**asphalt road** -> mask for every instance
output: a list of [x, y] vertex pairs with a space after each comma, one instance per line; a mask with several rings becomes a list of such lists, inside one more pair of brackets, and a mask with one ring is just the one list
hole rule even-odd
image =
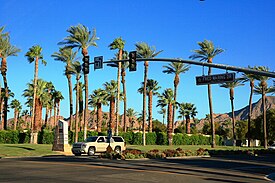
[[191, 183], [220, 182], [234, 183], [241, 182], [253, 183], [260, 182], [270, 182], [264, 176], [275, 172], [275, 156], [257, 157], [235, 156], [227, 157], [179, 159], [157, 160], [117, 160], [99, 159], [95, 157], [81, 156], [82, 157], [66, 156], [49, 156], [47, 157], [10, 158], [0, 159], [0, 182], [85, 182], [92, 182], [105, 183], [109, 182], [116, 183], [135, 183], [139, 182], [162, 183], [193, 182]]

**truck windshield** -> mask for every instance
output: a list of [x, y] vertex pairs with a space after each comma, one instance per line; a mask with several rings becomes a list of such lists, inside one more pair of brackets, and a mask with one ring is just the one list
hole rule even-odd
[[87, 142], [95, 142], [96, 141], [98, 137], [89, 137], [84, 141]]

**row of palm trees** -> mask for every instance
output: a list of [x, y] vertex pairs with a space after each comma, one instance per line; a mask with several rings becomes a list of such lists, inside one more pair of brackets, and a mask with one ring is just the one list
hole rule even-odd
[[[79, 89], [79, 81], [81, 77], [81, 67], [80, 63], [76, 57], [77, 51], [72, 50], [75, 48], [81, 49], [83, 57], [88, 55], [88, 48], [91, 46], [97, 46], [96, 41], [100, 38], [97, 38], [95, 29], [91, 32], [86, 26], [79, 24], [80, 25], [70, 27], [67, 31], [70, 34], [57, 44], [64, 46], [59, 48], [59, 52], [55, 52], [52, 56], [55, 60], [61, 61], [65, 63], [65, 74], [68, 80], [70, 104], [70, 123], [73, 118], [72, 84], [71, 77], [72, 74], [76, 75], [77, 85], [77, 92]], [[169, 131], [173, 131], [173, 127], [175, 115], [176, 107], [174, 104], [177, 99], [177, 88], [180, 80], [179, 75], [187, 71], [191, 67], [182, 63], [172, 63], [165, 67], [164, 73], [171, 74], [175, 74], [174, 83], [174, 91], [170, 89], [165, 90], [162, 96], [168, 97], [159, 99], [158, 106], [168, 105], [167, 112], [169, 121], [168, 128]], [[118, 132], [119, 116], [119, 107], [120, 97], [124, 98], [124, 121], [126, 121], [126, 112], [127, 107], [125, 75], [126, 75], [125, 69], [127, 68], [127, 63], [117, 62], [119, 63], [110, 64], [118, 68], [117, 81], [116, 80], [117, 89], [115, 89], [117, 95], [110, 99], [110, 111], [115, 111], [116, 117], [110, 115], [110, 124], [111, 128]], [[153, 58], [160, 54], [162, 50], [157, 52], [155, 47], [149, 46], [147, 43], [142, 42], [135, 44], [138, 58], [145, 58], [144, 64], [144, 80], [141, 88], [143, 95], [143, 144], [145, 144], [146, 109], [146, 97], [149, 96], [149, 103], [151, 102], [150, 95], [147, 90], [148, 75], [149, 63], [146, 58]], [[20, 50], [9, 44], [9, 34], [3, 32], [4, 27], [1, 27], [0, 32], [1, 37], [0, 42], [0, 57], [2, 58], [1, 71], [3, 78], [6, 96], [7, 96], [8, 90], [5, 72], [7, 71], [6, 60], [7, 56], [15, 56]], [[194, 54], [189, 57], [192, 59], [200, 59], [200, 61], [205, 61], [209, 63], [213, 63], [213, 58], [224, 51], [223, 49], [214, 47], [214, 44], [210, 41], [206, 40], [198, 43], [200, 49], [194, 50]], [[34, 88], [33, 97], [33, 106], [38, 102], [36, 98], [36, 89], [38, 77], [38, 61], [42, 59], [42, 63], [46, 64], [42, 55], [42, 48], [37, 45], [30, 48], [26, 55], [30, 63], [35, 61], [35, 68], [33, 84]], [[116, 55], [116, 59], [122, 59], [127, 58], [127, 53], [124, 49], [125, 41], [120, 37], [114, 40], [108, 47], [112, 50], [118, 49], [118, 53]], [[85, 90], [84, 126], [84, 138], [86, 138], [88, 109], [89, 102], [88, 79], [88, 74], [84, 74]], [[210, 119], [212, 130], [212, 147], [215, 147], [215, 136], [213, 112], [212, 102], [211, 85], [208, 85], [208, 95], [210, 114]], [[265, 93], [266, 87], [264, 82], [266, 78], [260, 78], [257, 75], [257, 79], [261, 80], [262, 94]], [[152, 116], [149, 108], [149, 132], [152, 128], [151, 126]], [[122, 76], [123, 89], [123, 93], [121, 96], [120, 87], [120, 76]], [[32, 115], [32, 123], [33, 125], [35, 120], [34, 117], [36, 115]], [[162, 108], [160, 113], [164, 114], [166, 110]], [[35, 114], [35, 106], [32, 109], [32, 114]], [[211, 75], [211, 67], [209, 67], [208, 74]], [[114, 85], [115, 81], [112, 81], [107, 84]], [[7, 97], [5, 97], [5, 106], [7, 106]], [[114, 100], [117, 100], [115, 109], [114, 104], [115, 104]], [[171, 96], [173, 96], [173, 100], [169, 100]], [[75, 97], [78, 101], [79, 96]], [[8, 50], [13, 50], [8, 53], [7, 55]], [[8, 115], [4, 115], [5, 119]], [[78, 109], [76, 111], [77, 114]]]

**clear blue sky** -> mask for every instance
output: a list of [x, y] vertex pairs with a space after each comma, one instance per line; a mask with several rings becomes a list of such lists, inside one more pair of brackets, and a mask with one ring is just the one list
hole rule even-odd
[[[98, 0], [82, 0], [78, 1], [68, 0], [62, 0], [58, 1], [50, 0], [0, 0], [0, 26], [6, 26], [6, 31], [10, 32], [11, 42], [23, 51], [16, 57], [8, 57], [8, 68], [7, 75], [9, 87], [15, 93], [15, 97], [23, 104], [27, 101], [21, 96], [28, 82], [33, 79], [34, 71], [34, 64], [30, 64], [24, 56], [30, 47], [37, 44], [43, 48], [44, 59], [48, 62], [47, 66], [39, 65], [39, 78], [53, 82], [57, 90], [61, 90], [65, 98], [61, 103], [61, 115], [69, 117], [69, 109], [67, 80], [63, 74], [65, 64], [53, 60], [50, 55], [58, 50], [58, 42], [68, 35], [66, 31], [69, 27], [80, 23], [92, 29], [96, 27], [97, 35], [101, 39], [97, 42], [98, 46], [89, 48], [89, 53], [91, 57], [103, 55], [105, 60], [113, 58], [115, 51], [109, 50], [108, 45], [116, 38], [120, 36], [126, 41], [125, 49], [130, 51], [135, 49], [134, 44], [141, 41], [146, 42], [150, 45], [154, 45], [159, 50], [165, 50], [158, 57], [188, 59], [194, 49], [199, 49], [197, 42], [205, 39], [213, 41], [216, 46], [225, 49], [225, 52], [213, 59], [215, 63], [226, 64], [241, 67], [259, 65], [268, 66], [273, 72], [275, 67], [274, 62], [275, 38], [274, 34], [275, 26], [275, 0], [244, 0], [240, 1], [236, 0], [206, 0], [202, 2], [198, 0], [174, 0], [170, 1], [158, 0], [143, 0], [137, 1], [119, 0], [115, 1], [111, 0], [102, 1]], [[202, 75], [202, 68], [198, 66], [192, 66], [189, 72], [181, 75], [178, 93], [178, 101], [195, 103], [198, 111], [198, 118], [202, 118], [209, 113], [207, 95], [207, 86], [195, 86], [195, 76]], [[142, 109], [142, 95], [138, 94], [137, 90], [143, 80], [143, 64], [139, 62], [137, 72], [127, 72], [128, 107], [134, 108], [139, 114]], [[104, 82], [116, 79], [117, 70], [104, 65], [104, 69], [95, 71], [91, 67], [89, 77], [89, 89], [90, 93], [95, 89], [101, 87]], [[224, 113], [230, 111], [229, 93], [228, 89], [221, 88], [217, 85], [213, 85], [213, 104], [215, 113]], [[149, 78], [157, 80], [162, 87], [161, 93], [165, 88], [173, 88], [173, 75], [162, 74], [164, 63], [151, 62], [149, 68]], [[235, 109], [240, 109], [248, 104], [249, 94], [249, 86], [247, 85], [235, 89]], [[161, 120], [161, 115], [157, 114], [158, 108], [154, 108], [154, 113], [153, 117]], [[214, 69], [214, 73], [225, 73], [223, 70]], [[253, 101], [255, 102], [261, 97], [255, 95]], [[13, 109], [8, 116], [13, 118]], [[155, 106], [157, 98], [153, 98]], [[120, 112], [123, 107], [122, 102]]]

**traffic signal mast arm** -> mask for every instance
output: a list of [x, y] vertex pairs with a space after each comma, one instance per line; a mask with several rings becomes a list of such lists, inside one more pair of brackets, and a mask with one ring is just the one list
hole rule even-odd
[[[252, 69], [247, 68], [237, 67], [228, 65], [209, 63], [205, 62], [201, 62], [190, 60], [177, 59], [163, 58], [147, 58], [149, 59], [141, 58], [137, 58], [136, 60], [137, 62], [142, 61], [149, 61], [168, 62], [179, 62], [194, 65], [210, 67], [214, 68], [223, 69], [229, 71], [234, 71], [241, 72], [258, 75], [271, 77], [274, 78], [275, 78], [275, 72], [270, 72], [260, 71]], [[123, 62], [126, 62], [130, 60], [128, 59], [125, 59], [121, 60], [116, 60], [104, 61], [103, 63]], [[93, 64], [95, 63], [91, 63], [89, 64]]]

